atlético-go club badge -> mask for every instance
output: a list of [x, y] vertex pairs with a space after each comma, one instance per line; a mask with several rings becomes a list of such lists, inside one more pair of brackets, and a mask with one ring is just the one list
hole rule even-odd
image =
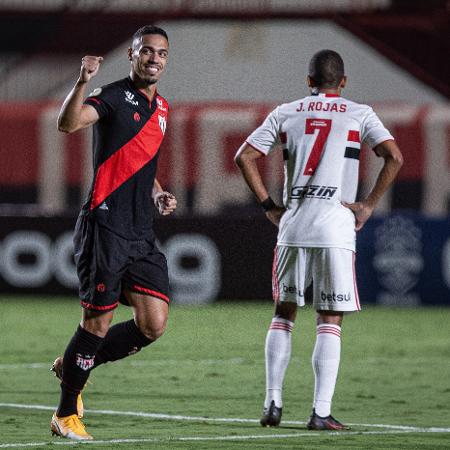
[[97, 88], [93, 90], [89, 95], [89, 97], [92, 97], [100, 95], [101, 91], [102, 93], [102, 88]]

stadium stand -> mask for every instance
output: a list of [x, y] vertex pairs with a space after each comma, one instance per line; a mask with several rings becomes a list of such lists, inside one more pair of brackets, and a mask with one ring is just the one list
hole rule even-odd
[[[432, 0], [425, 2], [402, 0], [332, 1], [286, 1], [278, 2], [268, 0], [228, 1], [178, 1], [174, 0], [145, 2], [139, 0], [85, 1], [50, 0], [9, 0], [0, 3], [0, 53], [18, 52], [22, 56], [15, 61], [19, 67], [30, 63], [29, 71], [33, 72], [38, 67], [53, 67], [60, 62], [65, 63], [63, 55], [83, 53], [89, 51], [102, 54], [124, 42], [138, 23], [166, 20], [212, 20], [303, 19], [316, 20], [325, 19], [335, 22], [372, 46], [382, 54], [449, 98], [450, 60], [444, 56], [450, 52], [450, 9], [446, 0]], [[44, 87], [25, 94], [44, 99], [49, 93], [49, 86], [59, 85], [52, 73], [48, 85], [44, 81], [50, 77], [41, 76], [37, 84]], [[8, 78], [0, 84], [0, 98], [8, 99], [12, 88], [16, 96], [22, 95], [19, 89], [11, 87], [11, 82]], [[23, 39], [24, 29], [32, 32], [32, 39]], [[60, 73], [60, 79], [68, 78], [65, 73]], [[13, 64], [9, 70], [16, 72]]]

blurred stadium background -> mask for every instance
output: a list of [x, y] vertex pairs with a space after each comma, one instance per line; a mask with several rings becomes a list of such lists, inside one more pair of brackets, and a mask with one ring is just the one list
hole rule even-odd
[[[343, 94], [352, 100], [371, 104], [395, 136], [405, 156], [405, 164], [396, 183], [358, 238], [359, 289], [363, 303], [390, 305], [450, 305], [450, 2], [446, 0], [192, 0], [1, 0], [0, 5], [0, 293], [76, 295], [77, 280], [72, 258], [71, 235], [75, 219], [91, 180], [91, 131], [66, 136], [56, 131], [56, 118], [61, 102], [76, 80], [83, 54], [103, 55], [105, 60], [97, 77], [90, 83], [92, 89], [126, 76], [129, 69], [125, 51], [135, 30], [144, 24], [155, 23], [168, 31], [171, 49], [170, 64], [158, 90], [171, 104], [169, 124], [160, 159], [159, 176], [164, 186], [179, 198], [179, 211], [172, 217], [157, 221], [158, 239], [169, 260], [173, 301], [180, 303], [208, 303], [216, 300], [271, 299], [270, 270], [276, 231], [264, 217], [237, 172], [232, 159], [237, 147], [275, 105], [307, 95], [305, 79], [309, 58], [321, 48], [332, 48], [343, 55], [350, 84]], [[380, 163], [368, 150], [361, 160], [361, 196], [372, 184]], [[275, 197], [280, 196], [282, 180], [281, 161], [264, 161], [264, 175]]]

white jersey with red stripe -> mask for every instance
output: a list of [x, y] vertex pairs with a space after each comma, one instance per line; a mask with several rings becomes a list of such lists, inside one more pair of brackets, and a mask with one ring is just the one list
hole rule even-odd
[[353, 213], [340, 202], [354, 203], [357, 194], [360, 150], [362, 141], [372, 148], [385, 141], [394, 139], [370, 106], [353, 102], [333, 94], [319, 94], [309, 96], [288, 104], [282, 104], [269, 114], [261, 126], [248, 137], [247, 143], [265, 155], [267, 155], [281, 144], [284, 158], [284, 182], [283, 201], [286, 211], [280, 222], [278, 237], [278, 245], [304, 247], [334, 247], [355, 250], [355, 219]]

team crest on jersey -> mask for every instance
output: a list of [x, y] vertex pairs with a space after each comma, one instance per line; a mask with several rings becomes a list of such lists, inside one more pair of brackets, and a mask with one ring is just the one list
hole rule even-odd
[[165, 134], [166, 128], [166, 117], [159, 114], [158, 115], [158, 119], [160, 128], [163, 134]]
[[125, 101], [129, 102], [130, 103], [135, 106], [139, 105], [138, 104], [138, 101], [133, 99], [136, 96], [129, 91], [125, 91]]
[[101, 91], [102, 93], [102, 88], [97, 88], [93, 90], [88, 96], [90, 97], [94, 97], [100, 95]]
[[160, 109], [162, 111], [166, 112], [167, 110], [167, 108], [163, 106], [163, 102], [162, 99], [158, 98], [157, 97], [156, 101], [158, 109]]

